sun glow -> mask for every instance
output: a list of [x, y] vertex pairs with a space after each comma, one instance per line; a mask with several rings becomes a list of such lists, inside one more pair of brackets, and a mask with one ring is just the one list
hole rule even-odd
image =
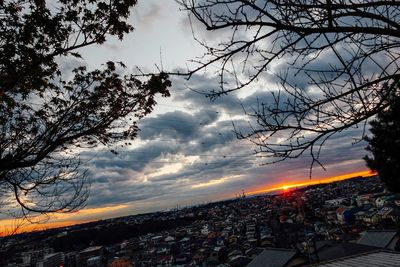
[[330, 177], [320, 178], [312, 178], [312, 180], [310, 180], [302, 182], [301, 181], [290, 183], [285, 182], [284, 184], [278, 184], [266, 186], [261, 187], [263, 188], [247, 193], [250, 195], [266, 193], [276, 191], [282, 190], [286, 191], [292, 188], [300, 187], [318, 184], [321, 183], [327, 183], [344, 180], [352, 178], [359, 176], [366, 177], [371, 176], [376, 174], [376, 173], [369, 170], [367, 171], [362, 171], [349, 173]]
[[284, 185], [286, 186], [282, 186], [282, 190], [286, 191], [289, 190], [290, 186]]

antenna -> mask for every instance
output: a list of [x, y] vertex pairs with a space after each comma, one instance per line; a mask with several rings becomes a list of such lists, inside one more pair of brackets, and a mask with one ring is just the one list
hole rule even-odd
[[162, 52], [162, 48], [160, 45], [160, 50], [159, 54], [160, 52], [160, 57], [161, 71], [163, 71], [163, 67]]

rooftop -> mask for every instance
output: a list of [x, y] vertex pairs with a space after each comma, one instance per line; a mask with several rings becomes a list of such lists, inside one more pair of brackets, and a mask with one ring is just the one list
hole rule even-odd
[[257, 267], [261, 266], [266, 267], [282, 267], [296, 255], [296, 251], [295, 250], [287, 249], [264, 249], [261, 253], [252, 260], [247, 266], [248, 267]]
[[397, 234], [397, 230], [369, 230], [362, 233], [361, 232], [361, 237], [358, 241], [357, 243], [359, 244], [378, 247], [382, 248], [386, 248]]
[[344, 258], [342, 258], [311, 266], [326, 267], [344, 267], [342, 266], [351, 267], [394, 267], [399, 266], [400, 258], [400, 253], [395, 252], [391, 251], [378, 251], [374, 252], [356, 255]]

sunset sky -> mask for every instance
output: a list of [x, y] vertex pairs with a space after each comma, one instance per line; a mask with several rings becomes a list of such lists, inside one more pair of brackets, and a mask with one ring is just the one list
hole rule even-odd
[[[299, 158], [270, 165], [262, 165], [264, 159], [254, 156], [254, 146], [248, 142], [237, 140], [233, 132], [232, 124], [245, 131], [248, 127], [248, 117], [244, 115], [242, 105], [249, 109], [255, 106], [258, 99], [266, 98], [265, 89], [276, 86], [276, 81], [267, 74], [262, 80], [243, 91], [219, 98], [212, 102], [189, 88], [199, 91], [208, 91], [218, 86], [218, 82], [211, 72], [195, 74], [189, 81], [179, 77], [171, 77], [173, 82], [170, 99], [160, 99], [154, 112], [140, 123], [141, 130], [137, 139], [131, 147], [119, 149], [119, 154], [115, 155], [106, 149], [84, 151], [81, 155], [83, 159], [92, 159], [87, 165], [90, 172], [91, 193], [85, 208], [72, 214], [63, 214], [52, 216], [45, 226], [35, 225], [27, 226], [27, 230], [64, 225], [87, 221], [167, 209], [180, 206], [197, 204], [234, 197], [243, 190], [248, 193], [261, 193], [268, 189], [322, 182], [326, 179], [338, 179], [337, 176], [369, 175], [362, 157], [366, 154], [364, 142], [353, 142], [361, 136], [361, 129], [353, 129], [336, 134], [327, 142], [322, 151], [321, 162], [327, 170], [316, 167], [310, 180], [309, 175], [311, 160], [307, 155]], [[135, 71], [137, 65], [144, 71], [151, 71], [160, 68], [170, 71], [184, 69], [189, 60], [201, 56], [204, 50], [194, 41], [186, 13], [179, 11], [179, 5], [171, 0], [141, 0], [134, 9], [131, 17], [135, 30], [121, 42], [114, 39], [102, 46], [88, 48], [81, 51], [87, 65], [94, 68], [109, 60], [124, 62], [130, 70]], [[203, 33], [199, 25], [193, 25], [199, 34], [211, 40], [218, 40], [218, 36], [211, 33]], [[3, 217], [2, 226], [13, 225], [14, 221]], [[67, 70], [76, 63], [72, 62], [61, 62]]]

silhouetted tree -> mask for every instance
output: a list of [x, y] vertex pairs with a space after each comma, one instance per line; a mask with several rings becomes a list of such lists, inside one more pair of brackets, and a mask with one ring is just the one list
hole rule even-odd
[[368, 167], [373, 170], [378, 172], [380, 178], [385, 184], [390, 191], [400, 193], [400, 115], [400, 97], [397, 96], [389, 107], [378, 114], [376, 118], [370, 122], [372, 137], [367, 137], [365, 138], [369, 143], [366, 149], [371, 152], [373, 157], [366, 156], [365, 159]]
[[170, 84], [167, 74], [154, 75], [144, 82], [124, 72], [124, 63], [107, 62], [101, 68], [88, 70], [84, 63], [80, 54], [81, 48], [103, 44], [108, 36], [115, 36], [122, 40], [124, 36], [134, 28], [127, 22], [131, 8], [136, 4], [136, 0], [121, 0], [99, 1], [86, 0], [32, 1], [13, 0], [0, 2], [0, 187], [2, 207], [11, 211], [18, 207], [23, 212], [42, 212], [71, 211], [83, 205], [88, 193], [88, 188], [85, 183], [86, 171], [79, 158], [79, 151], [83, 148], [90, 148], [100, 145], [108, 146], [135, 138], [138, 130], [137, 121], [152, 111], [155, 104], [155, 95], [169, 96], [168, 88]]
[[[264, 102], [260, 98], [258, 106], [252, 111], [246, 110], [247, 114], [253, 118], [249, 132], [236, 131], [238, 138], [248, 140], [257, 145], [256, 155], [266, 158], [266, 164], [290, 158], [295, 158], [305, 153], [310, 153], [313, 164], [318, 163], [321, 147], [333, 135], [347, 129], [361, 126], [365, 129], [368, 119], [390, 106], [391, 100], [387, 97], [400, 89], [396, 85], [399, 80], [400, 14], [400, 1], [381, 1], [305, 0], [294, 1], [286, 0], [179, 0], [184, 10], [188, 11], [196, 40], [205, 47], [207, 52], [200, 59], [194, 60], [195, 67], [185, 73], [190, 77], [194, 74], [206, 69], [216, 70], [220, 80], [219, 88], [206, 93], [209, 97], [213, 98], [251, 86], [266, 87], [265, 82], [277, 78], [276, 86], [272, 86], [265, 92], [270, 94], [268, 101]], [[197, 33], [199, 23], [209, 31], [219, 32], [218, 38], [203, 40]]]

